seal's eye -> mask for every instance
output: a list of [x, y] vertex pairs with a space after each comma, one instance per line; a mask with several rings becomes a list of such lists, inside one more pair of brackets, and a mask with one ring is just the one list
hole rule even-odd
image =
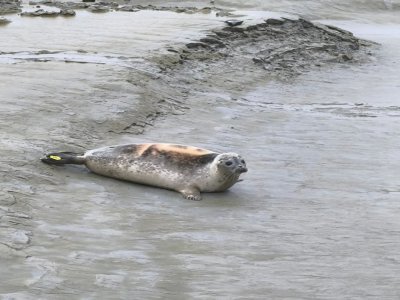
[[228, 161], [224, 163], [226, 164], [224, 165], [228, 166], [232, 165], [233, 162], [232, 161]]
[[241, 162], [243, 164], [245, 164], [245, 160], [242, 159]]

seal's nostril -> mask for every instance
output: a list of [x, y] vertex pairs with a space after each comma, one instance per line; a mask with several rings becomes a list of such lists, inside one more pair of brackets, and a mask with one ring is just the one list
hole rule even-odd
[[247, 168], [245, 166], [241, 165], [238, 166], [239, 171], [243, 173], [246, 172], [247, 172]]

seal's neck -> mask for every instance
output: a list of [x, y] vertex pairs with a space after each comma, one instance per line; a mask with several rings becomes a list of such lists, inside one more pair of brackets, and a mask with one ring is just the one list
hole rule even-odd
[[219, 191], [223, 191], [229, 188], [235, 184], [238, 181], [240, 174], [236, 173], [229, 172], [229, 171], [218, 166], [218, 162], [214, 161], [211, 166], [210, 170], [215, 184], [217, 185], [216, 189]]
[[221, 174], [219, 181], [221, 185], [220, 184], [219, 190], [223, 191], [230, 188], [232, 186], [237, 182], [239, 178], [239, 174], [235, 174], [229, 173], [231, 174]]

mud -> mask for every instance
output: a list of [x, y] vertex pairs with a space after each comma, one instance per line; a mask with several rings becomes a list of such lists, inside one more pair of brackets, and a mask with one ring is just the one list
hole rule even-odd
[[[1, 131], [0, 254], [2, 263], [0, 296], [4, 299], [69, 299], [73, 298], [144, 299], [177, 299], [210, 298], [243, 299], [333, 299], [340, 295], [345, 299], [398, 299], [399, 245], [397, 153], [400, 144], [397, 140], [399, 108], [394, 95], [398, 94], [399, 29], [395, 26], [324, 20], [314, 23], [303, 19], [270, 18], [265, 14], [253, 19], [240, 11], [235, 16], [245, 22], [240, 27], [227, 27], [214, 7], [210, 13], [181, 14], [153, 9], [132, 9], [132, 13], [111, 8], [109, 13], [95, 14], [78, 10], [74, 18], [24, 18], [11, 14], [12, 23], [0, 29], [9, 42], [0, 48]], [[51, 168], [38, 160], [44, 152], [65, 150], [74, 152], [114, 143], [164, 141], [194, 145], [218, 151], [237, 151], [247, 158], [249, 174], [227, 194], [206, 194], [201, 202], [185, 201], [174, 192], [126, 183], [94, 175], [79, 167]], [[222, 1], [182, 5], [182, 9], [230, 5]], [[106, 23], [108, 29], [98, 36], [100, 27]], [[383, 46], [366, 41], [374, 39]], [[163, 0], [153, 5], [163, 7]]]
[[[356, 38], [352, 33], [333, 26], [327, 26], [310, 22], [302, 19], [297, 20], [285, 19], [281, 20], [269, 19], [262, 23], [250, 26], [236, 27], [226, 27], [216, 30], [197, 41], [193, 41], [182, 47], [168, 47], [163, 55], [151, 57], [151, 61], [162, 71], [158, 77], [152, 78], [145, 74], [135, 75], [128, 80], [141, 91], [141, 99], [157, 99], [162, 95], [159, 104], [168, 104], [170, 109], [166, 109], [161, 106], [143, 122], [139, 123], [135, 121], [118, 132], [136, 132], [146, 125], [151, 125], [155, 118], [173, 112], [176, 108], [180, 111], [186, 108], [184, 100], [194, 92], [210, 92], [223, 86], [233, 92], [242, 93], [258, 85], [260, 81], [267, 81], [275, 79], [289, 81], [297, 76], [305, 73], [309, 70], [323, 68], [336, 63], [358, 64], [369, 61], [370, 56], [377, 47], [376, 43]], [[153, 90], [158, 93], [148, 93]]]
[[189, 61], [202, 62], [210, 61], [215, 64], [222, 60], [225, 65], [241, 66], [245, 65], [251, 67], [252, 62], [268, 71], [268, 76], [284, 79], [301, 74], [313, 67], [320, 67], [329, 63], [351, 61], [357, 62], [368, 61], [366, 53], [372, 54], [366, 47], [374, 44], [354, 37], [352, 33], [333, 26], [312, 23], [303, 19], [298, 20], [284, 19], [269, 19], [264, 23], [243, 27], [226, 27], [221, 30], [217, 30], [196, 42], [188, 43], [184, 49], [167, 49], [173, 53], [166, 57], [160, 57], [159, 62], [162, 69], [173, 68]]
[[[39, 166], [35, 160], [47, 149], [62, 147], [86, 149], [95, 144], [106, 135], [111, 136], [124, 130], [136, 134], [140, 133], [160, 115], [181, 113], [186, 108], [176, 92], [164, 81], [152, 88], [151, 81], [158, 78], [156, 65], [141, 58], [125, 56], [123, 46], [115, 54], [94, 52], [90, 50], [56, 51], [50, 49], [31, 51], [18, 47], [22, 44], [18, 38], [21, 33], [17, 32], [16, 36], [8, 35], [9, 41], [1, 50], [0, 55], [2, 63], [0, 73], [3, 79], [1, 83], [2, 99], [1, 107], [2, 149], [10, 153], [15, 157], [11, 161], [5, 158], [1, 163], [1, 187], [0, 220], [2, 236], [0, 241], [2, 257], [12, 260], [30, 256], [24, 252], [32, 242], [33, 213], [31, 197], [37, 193], [38, 183], [48, 184], [54, 182], [47, 170], [40, 174], [32, 171]], [[63, 10], [57, 11], [45, 8], [29, 12], [22, 13], [21, 16], [57, 16], [62, 15]], [[27, 76], [18, 77], [18, 89], [11, 88], [15, 79], [7, 74], [21, 74], [26, 72]], [[32, 42], [21, 45], [36, 48], [34, 34], [28, 37]], [[55, 98], [52, 95], [51, 89], [57, 89], [63, 96]], [[0, 278], [7, 278], [8, 268], [4, 265]], [[41, 105], [30, 106], [32, 99], [37, 99]], [[17, 16], [10, 17], [17, 25], [21, 23]], [[155, 89], [165, 84], [165, 90], [159, 92]], [[50, 118], [46, 121], [41, 120], [42, 113]], [[36, 152], [33, 156], [28, 158], [25, 153]], [[165, 97], [169, 90], [175, 97]], [[133, 85], [132, 74], [138, 74]], [[143, 85], [139, 90], [136, 86], [140, 81]], [[1, 6], [8, 9], [8, 1]], [[58, 43], [56, 47], [70, 47]], [[67, 135], [69, 140], [66, 145], [64, 139]], [[54, 39], [49, 38], [52, 44], [57, 43]], [[39, 36], [43, 35], [39, 24]], [[55, 35], [59, 36], [60, 32], [55, 29]], [[147, 52], [149, 47], [141, 46]], [[24, 105], [31, 107], [25, 111]], [[157, 47], [158, 41], [151, 46]], [[126, 100], [121, 101], [121, 94]], [[48, 29], [47, 35], [52, 35]], [[40, 47], [48, 46], [42, 43]], [[7, 125], [13, 123], [12, 128]], [[24, 122], [15, 122], [19, 119]], [[69, 82], [66, 88], [65, 82]]]
[[74, 10], [68, 9], [62, 9], [59, 11], [48, 11], [41, 9], [39, 9], [32, 12], [23, 12], [22, 11], [21, 16], [36, 17], [47, 17], [66, 16], [75, 16], [76, 12]]
[[11, 14], [17, 13], [21, 11], [22, 9], [22, 2], [17, 0], [1, 0], [0, 3], [0, 15]]
[[173, 5], [165, 6], [155, 5], [149, 4], [145, 5], [139, 4], [126, 4], [126, 2], [101, 1], [94, 3], [95, 1], [74, 2], [56, 1], [51, 1], [45, 0], [43, 1], [30, 1], [29, 4], [34, 6], [41, 5], [57, 7], [61, 9], [66, 9], [70, 10], [79, 9], [86, 9], [91, 12], [108, 12], [112, 10], [117, 11], [133, 12], [137, 12], [142, 10], [159, 11], [166, 11], [178, 13], [182, 13], [191, 14], [200, 13], [209, 14], [214, 11], [216, 11], [225, 15], [230, 15], [228, 10], [215, 7], [201, 7], [189, 6], [185, 7], [179, 6], [171, 6]]
[[10, 23], [12, 22], [6, 18], [2, 17], [0, 17], [0, 25], [6, 25]]

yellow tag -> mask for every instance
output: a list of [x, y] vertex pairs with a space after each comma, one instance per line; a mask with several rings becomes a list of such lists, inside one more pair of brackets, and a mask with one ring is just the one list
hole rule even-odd
[[54, 160], [61, 160], [61, 157], [53, 155], [51, 155], [48, 157]]

